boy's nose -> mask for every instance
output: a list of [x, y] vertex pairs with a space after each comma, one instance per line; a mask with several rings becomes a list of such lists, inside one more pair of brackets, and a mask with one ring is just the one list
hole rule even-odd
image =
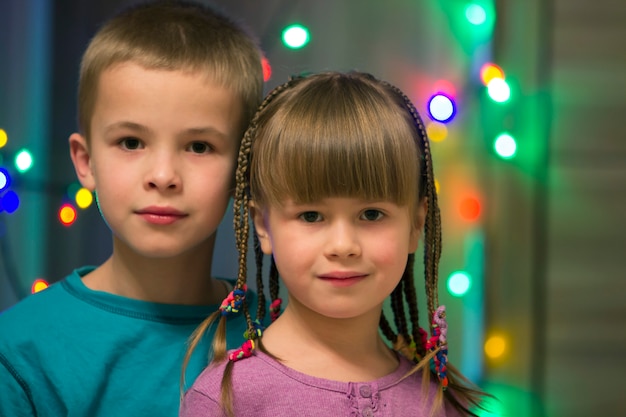
[[178, 190], [182, 188], [182, 183], [178, 168], [173, 157], [166, 155], [162, 155], [151, 159], [150, 164], [151, 165], [148, 169], [145, 183], [147, 188], [152, 189], [157, 189], [162, 191], [167, 190]]
[[354, 227], [346, 222], [338, 222], [331, 226], [328, 240], [325, 251], [326, 257], [337, 258], [351, 258], [361, 256], [361, 246], [358, 238], [358, 234]]

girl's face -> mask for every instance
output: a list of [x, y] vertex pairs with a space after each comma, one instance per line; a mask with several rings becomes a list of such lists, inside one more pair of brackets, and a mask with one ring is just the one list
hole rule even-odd
[[303, 308], [329, 318], [354, 318], [382, 308], [382, 304], [399, 282], [405, 269], [408, 255], [416, 250], [420, 232], [410, 209], [387, 201], [366, 201], [356, 198], [327, 198], [319, 202], [300, 205], [288, 200], [283, 206], [272, 206], [265, 210], [253, 210], [253, 216], [263, 252], [274, 257], [280, 275], [289, 293], [289, 308]]

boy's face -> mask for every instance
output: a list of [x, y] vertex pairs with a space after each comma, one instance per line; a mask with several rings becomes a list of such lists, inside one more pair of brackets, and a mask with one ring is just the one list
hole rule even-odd
[[78, 133], [70, 137], [71, 156], [82, 185], [97, 192], [100, 210], [113, 233], [117, 244], [143, 256], [165, 258], [207, 248], [225, 212], [231, 195], [236, 157], [238, 149], [241, 117], [241, 102], [234, 93], [207, 80], [205, 76], [177, 71], [151, 70], [132, 63], [124, 63], [109, 68], [101, 76], [92, 122], [89, 143]]

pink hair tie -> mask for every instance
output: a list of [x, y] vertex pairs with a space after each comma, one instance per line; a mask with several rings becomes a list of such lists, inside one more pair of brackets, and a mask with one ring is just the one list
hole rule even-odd
[[269, 308], [271, 321], [273, 322], [279, 317], [281, 308], [282, 300], [281, 298], [276, 298], [278, 299], [273, 300]]
[[230, 292], [226, 298], [223, 301], [219, 309], [222, 315], [225, 316], [234, 313], [238, 313], [242, 306], [245, 299], [245, 295], [247, 290], [247, 285], [243, 284], [242, 288], [237, 288]]
[[254, 340], [249, 339], [244, 342], [241, 347], [235, 350], [229, 354], [229, 361], [235, 362], [241, 359], [247, 358], [251, 356], [255, 346]]

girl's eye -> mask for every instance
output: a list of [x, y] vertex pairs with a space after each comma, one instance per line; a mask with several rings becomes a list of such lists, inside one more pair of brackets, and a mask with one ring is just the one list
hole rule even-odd
[[362, 214], [362, 219], [369, 221], [374, 221], [379, 220], [383, 217], [383, 213], [381, 211], [374, 209], [366, 209]]
[[311, 223], [321, 221], [322, 217], [321, 216], [318, 212], [313, 211], [310, 211], [300, 214], [299, 218], [306, 222]]
[[209, 145], [207, 143], [203, 142], [194, 142], [190, 144], [189, 149], [190, 151], [194, 153], [201, 154], [209, 152], [211, 149]]
[[140, 140], [136, 138], [128, 137], [129, 138], [124, 138], [119, 142], [121, 146], [125, 149], [130, 150], [135, 150], [140, 148], [141, 144]]

